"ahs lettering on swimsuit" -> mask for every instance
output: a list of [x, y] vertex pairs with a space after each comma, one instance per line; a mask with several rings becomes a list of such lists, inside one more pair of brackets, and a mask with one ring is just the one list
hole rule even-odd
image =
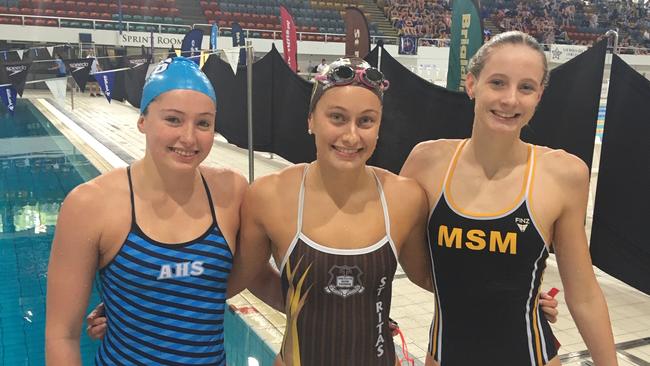
[[494, 253], [517, 255], [517, 232], [486, 231], [478, 229], [465, 230], [461, 228], [454, 227], [450, 228], [445, 225], [440, 225], [438, 232], [438, 246], [443, 247], [459, 249], [465, 249], [477, 251], [488, 251]]
[[192, 262], [184, 262], [167, 264], [163, 264], [160, 269], [159, 276], [156, 278], [159, 280], [163, 279], [176, 278], [180, 278], [192, 276], [199, 276], [204, 273], [203, 262], [201, 261], [196, 261]]

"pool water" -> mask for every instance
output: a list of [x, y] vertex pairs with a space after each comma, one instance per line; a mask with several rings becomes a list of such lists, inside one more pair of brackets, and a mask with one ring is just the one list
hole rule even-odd
[[[0, 365], [15, 366], [39, 366], [45, 364], [45, 311], [48, 261], [55, 226], [60, 206], [64, 198], [74, 187], [99, 175], [96, 168], [27, 100], [19, 98], [13, 118], [0, 108], [0, 278], [2, 282], [0, 289]], [[249, 357], [255, 358], [261, 366], [272, 365], [275, 353], [238, 315], [226, 310], [226, 337], [225, 344], [229, 366], [247, 366]], [[92, 365], [99, 342], [90, 340], [82, 331], [81, 347], [83, 365]], [[88, 312], [101, 301], [98, 287], [93, 285]]]
[[[61, 203], [68, 192], [77, 185], [100, 174], [85, 157], [78, 152], [38, 110], [26, 100], [19, 99], [14, 116], [0, 114], [0, 276], [2, 283], [0, 290], [0, 365], [41, 365], [45, 364], [44, 341], [45, 319], [45, 301], [47, 277], [47, 267], [54, 228]], [[83, 364], [92, 365], [97, 344], [83, 335], [81, 341]], [[99, 303], [99, 292], [94, 286], [89, 304]]]

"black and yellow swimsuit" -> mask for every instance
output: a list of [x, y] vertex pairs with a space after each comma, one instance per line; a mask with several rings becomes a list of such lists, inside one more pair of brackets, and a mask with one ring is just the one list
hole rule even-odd
[[308, 238], [302, 231], [302, 218], [304, 198], [304, 183], [307, 169], [305, 169], [299, 195], [297, 232], [281, 264], [282, 287], [285, 298], [287, 325], [281, 351], [282, 358], [287, 366], [346, 366], [351, 365], [395, 366], [395, 350], [388, 324], [392, 290], [391, 286], [397, 263], [397, 252], [390, 234], [390, 224], [385, 198], [380, 182], [376, 179], [383, 209], [386, 232], [386, 236], [373, 245], [358, 249], [336, 249], [321, 245]]
[[535, 172], [535, 146], [529, 146], [528, 168], [519, 197], [511, 207], [499, 213], [488, 214], [464, 212], [455, 205], [449, 189], [458, 157], [466, 141], [462, 141], [458, 147], [446, 175], [441, 196], [431, 213], [428, 224], [429, 245], [433, 269], [436, 298], [434, 318], [431, 326], [429, 352], [442, 366], [458, 366], [477, 365], [493, 362], [509, 366], [543, 366], [557, 354], [550, 327], [538, 305], [538, 297], [548, 254], [547, 244], [536, 224], [530, 205], [531, 186]]

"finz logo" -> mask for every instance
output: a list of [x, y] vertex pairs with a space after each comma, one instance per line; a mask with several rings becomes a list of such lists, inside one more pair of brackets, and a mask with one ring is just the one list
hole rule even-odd
[[74, 63], [70, 63], [68, 67], [73, 68], [72, 73], [78, 72], [80, 70], [85, 68], [89, 66], [89, 62], [78, 62]]
[[12, 76], [25, 71], [27, 70], [27, 66], [25, 65], [19, 65], [15, 66], [6, 66], [6, 71], [11, 73], [7, 76]]
[[530, 219], [528, 218], [515, 218], [515, 222], [521, 232], [525, 232], [525, 231], [530, 223]]

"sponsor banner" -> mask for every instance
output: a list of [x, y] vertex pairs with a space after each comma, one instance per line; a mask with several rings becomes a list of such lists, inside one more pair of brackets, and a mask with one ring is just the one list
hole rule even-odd
[[199, 65], [199, 59], [200, 53], [203, 37], [203, 31], [199, 29], [193, 29], [186, 34], [181, 45], [181, 54], [185, 57], [190, 58]]
[[[233, 22], [231, 26], [232, 42], [233, 47], [242, 46], [246, 46], [245, 38], [245, 34], [242, 28], [238, 22]], [[240, 66], [246, 66], [246, 48], [240, 48], [239, 63]]]
[[130, 56], [126, 56], [126, 62], [125, 67], [135, 67], [146, 63], [150, 63], [151, 57], [150, 55], [132, 55]]
[[363, 58], [370, 52], [370, 38], [367, 20], [362, 11], [355, 7], [347, 7], [343, 16], [345, 24], [346, 32], [345, 55]]
[[482, 45], [483, 39], [482, 23], [480, 17], [480, 7], [479, 0], [454, 0], [452, 3], [452, 17], [447, 82], [446, 87], [451, 90], [460, 91], [465, 91], [465, 81], [467, 73], [467, 66], [470, 59]]
[[212, 24], [210, 38], [210, 48], [211, 50], [215, 50], [217, 49], [217, 45], [218, 35], [219, 33], [217, 24]]
[[17, 93], [14, 87], [10, 86], [2, 86], [0, 89], [0, 100], [1, 98], [3, 103], [8, 109], [13, 116], [15, 109], [17, 97]]
[[579, 55], [588, 49], [588, 46], [576, 45], [564, 45], [552, 44], [550, 47], [550, 56], [549, 61], [554, 62], [563, 63]]
[[18, 95], [22, 96], [27, 76], [32, 63], [31, 61], [27, 62], [17, 62], [5, 63], [3, 66], [4, 76], [3, 74], [2, 78], [6, 78], [6, 81], [12, 85]]
[[104, 72], [96, 73], [94, 76], [98, 83], [100, 88], [104, 94], [109, 103], [111, 102], [113, 89], [115, 81], [115, 72], [111, 71], [106, 71], [108, 72]]
[[296, 29], [293, 17], [289, 11], [284, 6], [280, 6], [282, 29], [283, 55], [286, 62], [288, 64], [292, 71], [297, 72], [297, 44]]
[[93, 58], [82, 58], [80, 59], [74, 59], [64, 60], [65, 65], [79, 87], [81, 92], [85, 92], [85, 87], [90, 78], [90, 74], [91, 66], [95, 59]]

